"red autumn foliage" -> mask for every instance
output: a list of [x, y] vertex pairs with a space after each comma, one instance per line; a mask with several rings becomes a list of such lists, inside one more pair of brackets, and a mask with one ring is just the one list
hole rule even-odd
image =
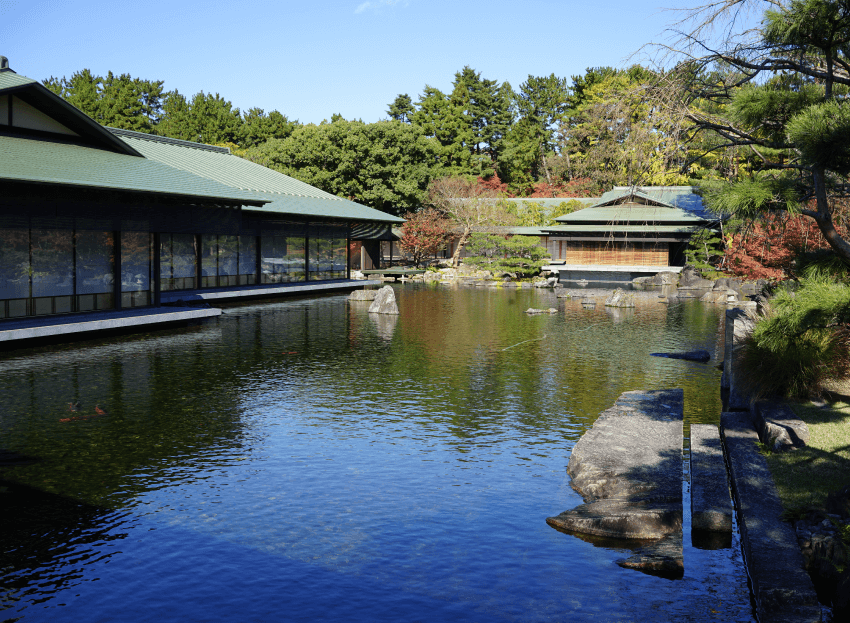
[[[768, 214], [760, 221], [751, 223], [743, 228], [739, 233], [727, 237], [726, 244], [724, 266], [736, 275], [751, 279], [782, 279], [791, 272], [794, 260], [800, 253], [829, 248], [814, 220], [804, 216], [793, 216], [786, 213]], [[838, 232], [846, 239], [846, 229], [837, 225]]]
[[482, 188], [499, 194], [505, 197], [510, 197], [512, 196], [509, 190], [508, 184], [502, 182], [497, 174], [494, 174], [487, 178], [477, 177], [477, 185]]
[[479, 176], [477, 182], [479, 187], [499, 193], [502, 197], [513, 198], [519, 196], [526, 198], [569, 198], [599, 196], [603, 190], [589, 178], [578, 178], [565, 182], [558, 182], [551, 184], [544, 182], [540, 182], [527, 189], [520, 196], [510, 192], [508, 184], [502, 182], [496, 173], [486, 179]]
[[418, 268], [424, 258], [433, 256], [446, 245], [450, 237], [450, 223], [439, 211], [429, 208], [421, 211], [408, 213], [403, 216], [406, 220], [402, 228], [402, 236], [398, 244], [404, 253], [410, 254]]
[[531, 192], [527, 197], [534, 198], [565, 198], [588, 197], [598, 196], [602, 189], [594, 182], [588, 178], [577, 178], [569, 181], [552, 184], [544, 182], [540, 182], [534, 185]]

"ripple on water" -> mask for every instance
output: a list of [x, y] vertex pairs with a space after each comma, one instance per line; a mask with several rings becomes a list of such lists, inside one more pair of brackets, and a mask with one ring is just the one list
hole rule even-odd
[[[719, 420], [719, 372], [711, 366], [649, 357], [650, 351], [703, 349], [718, 353], [719, 311], [699, 304], [644, 305], [629, 313], [589, 310], [546, 291], [493, 291], [405, 286], [396, 290], [402, 314], [386, 322], [340, 296], [229, 308], [219, 320], [200, 327], [61, 347], [0, 359], [0, 425], [4, 448], [33, 458], [29, 464], [3, 470], [4, 506], [16, 510], [3, 518], [0, 617], [35, 621], [334, 620], [525, 621], [564, 620], [753, 620], [739, 548], [704, 551], [685, 544], [686, 577], [675, 582], [618, 568], [613, 561], [624, 553], [559, 533], [546, 526], [544, 518], [581, 502], [564, 471], [571, 447], [602, 411], [627, 389], [685, 388], [687, 422]], [[87, 411], [99, 403], [109, 414], [66, 422], [69, 402], [80, 400]], [[525, 308], [558, 306], [559, 315], [528, 317]]]

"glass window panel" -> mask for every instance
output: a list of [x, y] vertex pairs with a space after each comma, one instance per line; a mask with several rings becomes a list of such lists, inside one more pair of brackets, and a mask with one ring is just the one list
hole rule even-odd
[[174, 234], [172, 237], [172, 245], [173, 277], [178, 278], [194, 278], [196, 274], [196, 263], [195, 236], [191, 234]]
[[30, 294], [30, 281], [29, 230], [22, 228], [0, 228], [0, 299], [28, 298]]
[[287, 261], [286, 257], [287, 246], [285, 237], [276, 235], [263, 235], [261, 243], [263, 283], [278, 283], [284, 280], [284, 276], [287, 271]]
[[308, 266], [310, 274], [308, 279], [312, 280], [317, 278], [316, 274], [319, 269], [319, 256], [321, 245], [321, 240], [318, 235], [310, 236], [308, 248]]
[[145, 232], [123, 231], [121, 235], [121, 283], [123, 292], [132, 292], [149, 291], [151, 287], [152, 234]]
[[38, 297], [68, 295], [73, 295], [74, 291], [73, 250], [73, 232], [69, 229], [33, 229], [31, 234], [32, 248], [32, 297]]
[[214, 235], [201, 235], [201, 272], [203, 277], [216, 276], [218, 273], [218, 237]]
[[76, 294], [90, 294], [111, 293], [113, 289], [114, 273], [114, 255], [113, 234], [109, 232], [88, 231], [84, 230], [76, 233]]
[[305, 281], [306, 277], [305, 265], [306, 257], [306, 238], [302, 236], [291, 236], [287, 238], [287, 250], [288, 270], [291, 281]]
[[[164, 280], [170, 280], [173, 276], [172, 271], [173, 261], [171, 249], [172, 249], [172, 236], [169, 234], [160, 234], [160, 277]], [[163, 285], [163, 289], [165, 289], [164, 284]]]
[[238, 275], [256, 275], [256, 236], [244, 236], [239, 236]]
[[218, 275], [223, 276], [228, 276], [237, 275], [238, 261], [239, 252], [237, 235], [218, 235]]

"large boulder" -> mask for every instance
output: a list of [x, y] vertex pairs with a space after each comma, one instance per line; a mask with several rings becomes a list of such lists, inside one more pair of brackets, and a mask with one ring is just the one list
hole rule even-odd
[[572, 478], [571, 485], [585, 500], [584, 504], [546, 520], [549, 525], [561, 530], [603, 537], [627, 539], [660, 539], [675, 533], [681, 534], [682, 517], [681, 453], [683, 429], [683, 390], [624, 392], [613, 407], [603, 412], [572, 449], [567, 471]]
[[618, 288], [606, 299], [605, 304], [606, 307], [621, 307], [619, 308], [635, 307], [635, 297], [633, 293], [624, 291], [620, 288]]
[[700, 299], [701, 302], [713, 303], [718, 304], [737, 303], [739, 300], [739, 295], [735, 290], [729, 289], [715, 289], [704, 294]]
[[378, 292], [376, 297], [370, 306], [368, 311], [371, 313], [392, 314], [399, 314], [399, 312], [395, 298], [394, 289], [390, 286], [383, 286]]
[[679, 279], [679, 283], [680, 287], [685, 286], [691, 286], [703, 280], [700, 273], [693, 265], [686, 265], [681, 272]]
[[378, 290], [356, 290], [351, 292], [348, 300], [355, 301], [374, 301], [378, 294]]
[[666, 272], [660, 272], [653, 276], [651, 282], [652, 285], [675, 285], [679, 282], [679, 277], [677, 273], [673, 272]]

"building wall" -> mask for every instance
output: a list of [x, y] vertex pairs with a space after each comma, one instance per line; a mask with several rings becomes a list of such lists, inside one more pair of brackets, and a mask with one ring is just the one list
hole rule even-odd
[[600, 241], [567, 241], [554, 239], [550, 241], [549, 249], [553, 259], [565, 260], [566, 264], [585, 265], [602, 265], [625, 266], [631, 265], [652, 266], [666, 266], [670, 265], [669, 243], [642, 242]]
[[0, 319], [155, 305], [158, 292], [344, 279], [348, 276], [348, 225], [344, 223], [291, 222], [255, 217], [242, 218], [239, 210], [220, 208], [202, 209], [176, 206], [100, 205], [96, 202], [64, 205], [54, 199], [22, 205], [0, 200]]

